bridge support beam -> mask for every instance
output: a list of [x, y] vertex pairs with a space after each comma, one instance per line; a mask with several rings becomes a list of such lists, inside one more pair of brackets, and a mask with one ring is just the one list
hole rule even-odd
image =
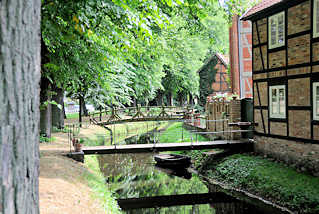
[[67, 154], [68, 157], [73, 159], [79, 162], [85, 163], [84, 162], [84, 152], [82, 151], [80, 152], [72, 152]]

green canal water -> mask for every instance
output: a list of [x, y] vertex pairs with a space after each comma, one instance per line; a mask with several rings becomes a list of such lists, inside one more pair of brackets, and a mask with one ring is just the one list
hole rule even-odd
[[[155, 166], [154, 157], [155, 153], [140, 153], [136, 154], [118, 154], [98, 155], [98, 159], [101, 172], [104, 174], [106, 183], [121, 206], [120, 201], [129, 201], [139, 199], [133, 202], [135, 208], [122, 206], [123, 213], [136, 214], [167, 214], [248, 214], [252, 214], [283, 213], [279, 210], [269, 209], [262, 208], [242, 202], [217, 190], [213, 187], [206, 184], [199, 177], [196, 173], [191, 173], [190, 170], [175, 170], [159, 168]], [[141, 134], [128, 138], [124, 141], [118, 142], [118, 144], [152, 143], [175, 142], [190, 141], [194, 139], [192, 135], [188, 131], [183, 128], [182, 123], [172, 123], [164, 128], [161, 132], [154, 132], [154, 130], [145, 134]], [[202, 200], [202, 196], [209, 193], [214, 194], [212, 198]], [[187, 200], [183, 201], [177, 196], [184, 196], [187, 195]], [[201, 136], [198, 136], [198, 141], [208, 140]], [[145, 206], [150, 208], [140, 208]], [[159, 122], [158, 126], [162, 125]]]
[[[205, 184], [196, 174], [179, 172], [175, 172], [169, 169], [164, 169], [156, 167], [153, 158], [154, 154], [146, 153], [148, 154], [141, 153], [137, 154], [124, 154], [102, 155], [99, 156], [99, 163], [101, 170], [105, 176], [105, 180], [109, 188], [114, 192], [114, 196], [118, 199], [145, 198], [149, 198], [159, 196], [173, 196], [187, 194], [191, 195], [194, 194], [194, 198], [203, 193], [208, 193], [209, 191]], [[180, 214], [184, 213], [199, 214], [213, 213], [220, 214], [231, 214], [270, 213], [252, 205], [246, 204], [235, 199], [236, 202], [222, 202], [214, 203], [214, 199], [213, 199], [205, 204], [201, 204], [165, 207], [165, 206], [149, 208], [133, 209], [128, 209], [122, 208], [125, 213], [134, 214], [150, 214], [155, 213]], [[279, 210], [274, 213], [281, 213]]]

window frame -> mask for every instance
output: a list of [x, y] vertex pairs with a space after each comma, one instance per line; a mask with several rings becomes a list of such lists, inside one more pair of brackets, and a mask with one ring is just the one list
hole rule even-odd
[[313, 98], [313, 120], [319, 120], [319, 116], [316, 115], [316, 107], [317, 109], [316, 98], [317, 94], [316, 93], [316, 87], [319, 86], [319, 82], [314, 82], [313, 85], [313, 96], [312, 94]]
[[[269, 86], [269, 112], [270, 118], [276, 118], [285, 119], [286, 117], [286, 109], [287, 111], [286, 104], [286, 86], [284, 85], [275, 85], [273, 86]], [[272, 113], [273, 108], [272, 95], [272, 89], [276, 89], [278, 91], [277, 94], [277, 103], [278, 111], [279, 113], [275, 114]], [[280, 114], [280, 107], [279, 96], [279, 91], [280, 89], [284, 89], [284, 113], [282, 114]]]
[[[286, 11], [281, 11], [283, 12], [280, 12], [271, 16], [269, 16], [268, 21], [268, 43], [269, 49], [277, 48], [280, 47], [285, 46], [286, 42], [285, 32], [286, 30], [285, 12]], [[283, 43], [279, 43], [278, 40], [279, 29], [278, 26], [278, 18], [279, 16], [283, 16]], [[271, 34], [271, 20], [274, 19], [276, 20], [276, 44], [272, 45], [271, 42], [272, 37]]]
[[319, 14], [317, 12], [317, 6], [316, 2], [319, 2], [319, 0], [314, 0], [313, 3], [313, 38], [319, 37], [319, 30], [317, 33], [318, 28], [317, 30], [317, 26], [316, 19], [317, 21], [317, 16], [319, 16]]

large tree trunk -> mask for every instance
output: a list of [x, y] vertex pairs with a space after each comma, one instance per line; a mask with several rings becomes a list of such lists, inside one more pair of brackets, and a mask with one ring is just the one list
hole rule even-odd
[[169, 106], [173, 106], [174, 104], [173, 96], [172, 92], [169, 92], [167, 97], [168, 103]]
[[164, 98], [163, 100], [164, 96], [164, 95], [162, 91], [158, 91], [156, 96], [156, 100], [157, 106], [160, 106], [164, 104]]
[[52, 126], [54, 126], [60, 129], [62, 129], [64, 126], [64, 110], [63, 106], [64, 100], [64, 92], [62, 89], [55, 87], [53, 87], [53, 90], [55, 93], [52, 98], [52, 100], [59, 104], [61, 106], [61, 110], [58, 106], [54, 105], [52, 105]]
[[51, 123], [52, 125], [51, 118], [51, 113], [52, 111], [51, 104], [44, 105], [45, 102], [47, 101], [51, 101], [51, 94], [50, 96], [51, 89], [50, 82], [47, 78], [43, 77], [42, 76], [40, 87], [41, 85], [40, 98], [41, 107], [40, 114], [40, 134], [47, 137], [51, 137]]
[[82, 100], [80, 95], [79, 100], [79, 126], [82, 127], [82, 106], [83, 106], [82, 102], [83, 98]]
[[182, 106], [184, 106], [184, 94], [183, 93], [179, 93], [178, 96], [179, 105]]
[[7, 214], [39, 214], [38, 199], [39, 151], [39, 92], [40, 70], [40, 14], [41, 0], [8, 0], [6, 1], [0, 1], [0, 98], [1, 105], [0, 110], [0, 213]]
[[85, 100], [83, 96], [80, 96], [81, 101], [80, 102], [82, 106], [81, 107], [81, 114], [84, 116], [88, 116], [88, 109], [87, 111]]
[[195, 103], [194, 102], [194, 98], [192, 94], [190, 92], [189, 97], [189, 105], [193, 106]]

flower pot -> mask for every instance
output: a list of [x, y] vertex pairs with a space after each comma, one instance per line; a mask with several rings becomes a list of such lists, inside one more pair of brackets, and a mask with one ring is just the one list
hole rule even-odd
[[72, 144], [74, 147], [77, 142], [77, 139], [73, 138], [72, 140]]
[[82, 148], [83, 144], [79, 143], [75, 143], [75, 152], [81, 152], [82, 150]]

